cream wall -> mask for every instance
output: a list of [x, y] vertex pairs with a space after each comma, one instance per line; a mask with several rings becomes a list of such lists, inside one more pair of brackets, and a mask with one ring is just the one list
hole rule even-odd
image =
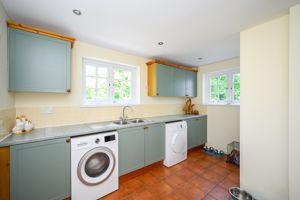
[[300, 147], [299, 143], [300, 139], [300, 106], [299, 102], [300, 98], [300, 88], [299, 90], [300, 82], [299, 76], [300, 74], [300, 36], [300, 5], [290, 8], [290, 36], [289, 50], [290, 54], [289, 61], [289, 120], [289, 200], [297, 200], [300, 196], [300, 192], [299, 188], [300, 184]]
[[287, 15], [241, 32], [240, 51], [241, 66], [240, 70], [241, 74], [241, 102], [240, 113], [241, 133], [240, 137], [241, 145], [241, 187], [247, 190], [254, 195], [257, 199], [272, 200], [277, 200], [288, 199], [288, 113], [288, 86], [289, 50], [289, 16]]
[[239, 106], [214, 106], [204, 105], [203, 96], [202, 96], [204, 88], [203, 87], [203, 75], [208, 72], [224, 70], [236, 68], [239, 68], [240, 64], [239, 58], [235, 58], [233, 59], [227, 60], [220, 62], [202, 66], [200, 66], [200, 70], [198, 73], [198, 97], [194, 100], [201, 105], [200, 111], [207, 113], [208, 117], [208, 145], [221, 150], [227, 152], [227, 144], [233, 141], [239, 141], [240, 121], [240, 110]]
[[[81, 106], [82, 94], [82, 60], [84, 57], [88, 58], [101, 59], [136, 66], [140, 75], [139, 77], [140, 105], [133, 106], [134, 108], [134, 112], [129, 112], [129, 117], [147, 117], [157, 115], [179, 114], [182, 113], [182, 108], [186, 98], [162, 97], [149, 97], [147, 94], [147, 67], [145, 63], [149, 60], [148, 59], [123, 53], [104, 48], [78, 41], [76, 41], [72, 53], [72, 86], [70, 94], [35, 93], [15, 93], [15, 103], [17, 115], [23, 114], [30, 118], [34, 122], [36, 127], [43, 127], [63, 125], [81, 123], [85, 123], [118, 119], [121, 115], [121, 111], [122, 107], [118, 106], [110, 106], [91, 108]], [[53, 107], [53, 114], [41, 114], [40, 110], [43, 107]]]
[[9, 133], [9, 131], [12, 127], [15, 116], [14, 101], [14, 95], [7, 92], [8, 84], [8, 74], [7, 53], [7, 30], [6, 21], [8, 18], [0, 1], [0, 139], [4, 136]]

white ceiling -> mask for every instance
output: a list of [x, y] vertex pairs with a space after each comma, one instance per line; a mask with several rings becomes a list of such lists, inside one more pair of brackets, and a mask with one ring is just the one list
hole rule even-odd
[[[104, 47], [150, 58], [159, 58], [191, 66], [197, 66], [239, 56], [239, 31], [288, 12], [288, 8], [300, 2], [300, 0], [1, 0], [10, 19], [20, 23], [31, 25], [74, 37], [79, 40], [99, 45]], [[82, 16], [73, 15], [72, 9], [78, 9], [82, 11]], [[161, 41], [165, 42], [163, 46], [156, 45]], [[203, 60], [198, 60], [197, 57], [203, 57]]]

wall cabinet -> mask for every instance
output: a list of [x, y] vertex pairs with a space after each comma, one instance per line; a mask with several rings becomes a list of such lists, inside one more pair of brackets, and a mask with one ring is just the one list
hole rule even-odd
[[162, 64], [163, 62], [155, 60], [156, 61], [151, 61], [147, 63], [148, 67], [148, 96], [165, 96], [188, 97], [197, 97], [197, 70], [193, 68], [189, 68], [167, 63], [168, 64]]
[[71, 42], [62, 40], [55, 38], [13, 28], [10, 27], [8, 37], [9, 76], [9, 91], [18, 92], [46, 92], [65, 93], [70, 91], [71, 73]]
[[68, 196], [71, 194], [70, 187], [70, 143], [66, 143], [66, 138], [61, 139], [57, 139], [11, 146], [10, 150], [11, 176], [10, 190], [11, 200], [61, 200]]
[[188, 119], [187, 121], [186, 119], [187, 123], [188, 129], [187, 127], [188, 135], [188, 149], [204, 144], [207, 142], [207, 117], [199, 117], [201, 118]]
[[154, 124], [150, 125], [138, 127], [122, 129], [118, 130], [119, 136], [119, 176], [123, 175], [138, 169], [153, 163], [164, 159], [164, 124]]

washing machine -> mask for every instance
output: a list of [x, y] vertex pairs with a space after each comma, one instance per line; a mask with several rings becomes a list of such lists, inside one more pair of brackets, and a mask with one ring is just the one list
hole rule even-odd
[[165, 128], [165, 159], [163, 163], [165, 166], [170, 167], [176, 164], [181, 162], [186, 159], [187, 159], [187, 125], [186, 121], [178, 121], [176, 122], [166, 123]]
[[112, 132], [100, 133], [90, 135], [71, 138], [71, 194], [72, 200], [95, 200], [104, 196], [118, 189], [119, 182], [118, 171], [118, 135], [116, 131]]

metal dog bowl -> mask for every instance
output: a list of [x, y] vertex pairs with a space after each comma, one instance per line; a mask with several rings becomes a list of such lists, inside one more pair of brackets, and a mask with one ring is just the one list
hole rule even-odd
[[229, 192], [231, 195], [233, 199], [238, 200], [255, 200], [255, 198], [250, 194], [244, 190], [239, 189], [241, 188], [235, 187], [231, 187], [230, 189], [229, 187]]

